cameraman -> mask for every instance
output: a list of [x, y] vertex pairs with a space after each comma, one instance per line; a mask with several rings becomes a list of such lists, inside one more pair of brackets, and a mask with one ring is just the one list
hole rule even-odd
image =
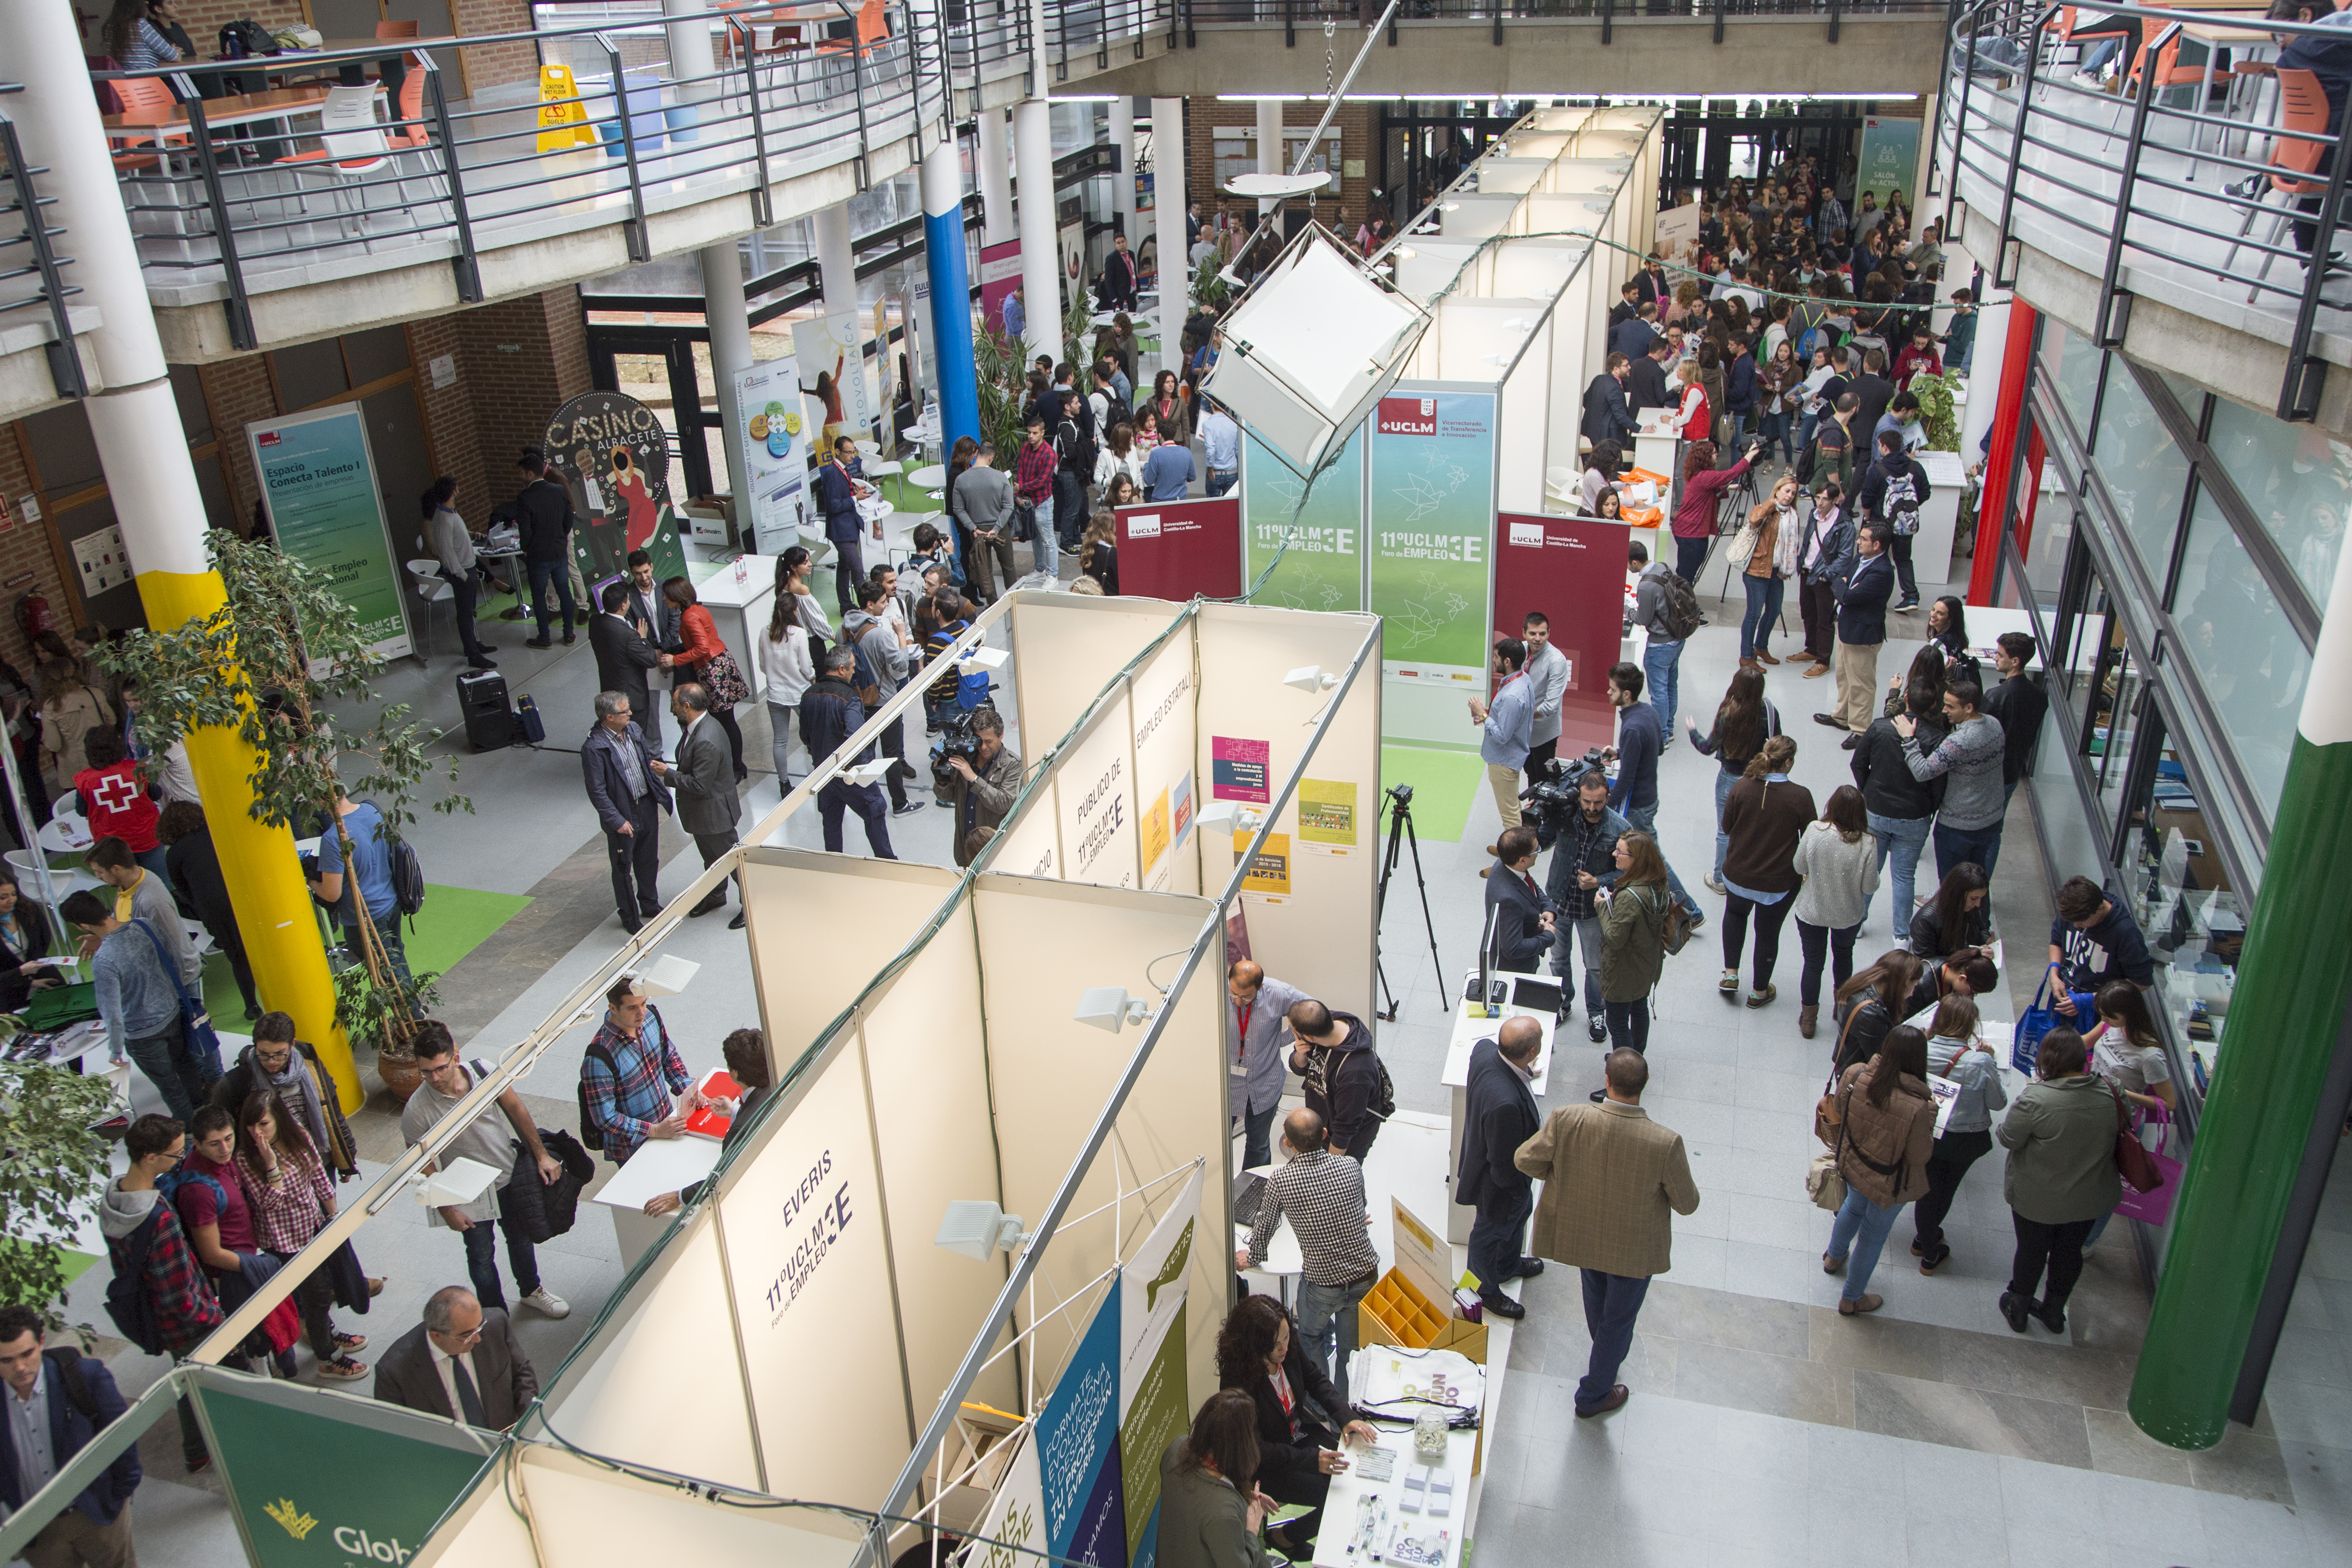
[[1589, 1038], [1597, 1043], [1608, 1037], [1599, 973], [1603, 938], [1596, 891], [1614, 885], [1618, 873], [1613, 852], [1618, 840], [1633, 829], [1627, 819], [1610, 808], [1610, 782], [1602, 771], [1594, 767], [1582, 773], [1578, 784], [1578, 813], [1560, 827], [1552, 853], [1546, 891], [1556, 910], [1552, 972], [1561, 979], [1559, 1017], [1564, 1022], [1577, 995], [1570, 944], [1581, 945]]
[[945, 758], [947, 775], [940, 781], [954, 816], [953, 842], [955, 863], [960, 868], [969, 865], [971, 856], [967, 847], [975, 828], [995, 829], [1011, 810], [1023, 784], [1023, 767], [1020, 758], [1003, 745], [1003, 720], [994, 709], [982, 707], [971, 713], [971, 725], [979, 748], [971, 760], [956, 754]]

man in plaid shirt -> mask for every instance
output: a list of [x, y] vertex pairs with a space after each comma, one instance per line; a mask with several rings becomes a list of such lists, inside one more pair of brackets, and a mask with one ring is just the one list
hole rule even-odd
[[[625, 975], [607, 992], [608, 1018], [590, 1043], [582, 1066], [582, 1096], [588, 1123], [602, 1133], [604, 1154], [616, 1164], [624, 1164], [647, 1139], [675, 1139], [683, 1133], [686, 1114], [707, 1103], [693, 1083], [659, 1016], [634, 976]], [[674, 1105], [673, 1095], [684, 1095], [684, 1106]]]
[[[1323, 1118], [1301, 1107], [1285, 1117], [1282, 1145], [1290, 1159], [1268, 1178], [1249, 1244], [1234, 1254], [1237, 1271], [1261, 1266], [1278, 1222], [1286, 1213], [1301, 1250], [1302, 1278], [1297, 1304], [1298, 1331], [1304, 1348], [1320, 1365], [1331, 1362], [1336, 1340], [1337, 1359], [1329, 1373], [1343, 1407], [1349, 1406], [1348, 1362], [1356, 1347], [1358, 1304], [1380, 1276], [1379, 1259], [1369, 1233], [1362, 1166], [1355, 1158], [1331, 1152]], [[1349, 1408], [1328, 1413], [1336, 1423], [1349, 1420]]]
[[1024, 443], [1017, 453], [1014, 473], [1014, 489], [1017, 500], [1032, 505], [1035, 510], [1036, 530], [1033, 543], [1034, 569], [1050, 576], [1058, 574], [1055, 523], [1055, 476], [1060, 459], [1046, 437], [1046, 424], [1043, 413], [1034, 409], [1025, 420]]
[[[135, 1339], [152, 1334], [152, 1342], [140, 1342], [142, 1351], [176, 1358], [194, 1349], [225, 1318], [211, 1281], [190, 1247], [172, 1204], [159, 1201], [158, 1181], [177, 1169], [188, 1147], [183, 1122], [164, 1115], [146, 1114], [131, 1122], [124, 1140], [130, 1167], [101, 1195], [99, 1216], [114, 1272], [135, 1274], [142, 1322], [116, 1324]], [[188, 1401], [179, 1406], [184, 1461], [192, 1472], [210, 1464], [206, 1445]], [[246, 1357], [234, 1352], [230, 1363], [242, 1368]]]

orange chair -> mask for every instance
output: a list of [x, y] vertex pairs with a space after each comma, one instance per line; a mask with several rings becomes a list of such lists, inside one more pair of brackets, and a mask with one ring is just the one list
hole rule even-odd
[[[160, 150], [165, 147], [185, 147], [188, 138], [183, 134], [132, 133], [125, 132], [109, 138], [115, 150], [111, 160], [118, 172], [143, 172], [160, 166]], [[125, 78], [111, 82], [125, 114], [158, 110], [168, 114], [177, 103], [160, 78]]]
[[[2292, 199], [2326, 194], [2329, 182], [2325, 175], [2315, 181], [2307, 177], [2319, 172], [2331, 149], [2328, 101], [2315, 71], [2288, 68], [2276, 70], [2280, 99], [2280, 134], [2273, 138], [2268, 189], [2260, 203], [2249, 209], [2238, 237], [2227, 255], [2222, 270], [2226, 275], [2247, 238], [2258, 213], [2267, 208], [2272, 193]], [[2294, 214], [2291, 205], [2276, 209], [2265, 246], [2273, 247]], [[2252, 303], [2262, 289], [2273, 257], [2267, 250], [2246, 300]]]
[[819, 55], [837, 55], [853, 52], [861, 58], [869, 53], [874, 47], [887, 40], [890, 35], [884, 0], [866, 0], [856, 16], [854, 40], [836, 39], [822, 42], [816, 47]]
[[408, 54], [409, 68], [404, 74], [398, 95], [396, 119], [409, 122], [391, 130], [390, 140], [395, 150], [422, 149], [431, 144], [432, 139], [423, 121], [427, 109], [424, 101], [426, 75], [420, 54], [413, 51]]

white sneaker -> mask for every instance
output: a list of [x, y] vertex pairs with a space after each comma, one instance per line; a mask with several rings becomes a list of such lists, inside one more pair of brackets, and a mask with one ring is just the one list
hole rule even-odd
[[571, 1310], [569, 1304], [543, 1286], [521, 1298], [521, 1305], [530, 1306], [545, 1317], [559, 1320], [568, 1317]]

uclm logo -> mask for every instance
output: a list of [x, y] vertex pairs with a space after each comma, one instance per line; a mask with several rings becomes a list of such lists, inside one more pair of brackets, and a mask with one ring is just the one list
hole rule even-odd
[[258, 433], [256, 445], [262, 447], [275, 447], [282, 442], [282, 434], [275, 431]]
[[1433, 397], [1382, 397], [1378, 405], [1377, 429], [1379, 433], [1433, 436], [1438, 433]]

